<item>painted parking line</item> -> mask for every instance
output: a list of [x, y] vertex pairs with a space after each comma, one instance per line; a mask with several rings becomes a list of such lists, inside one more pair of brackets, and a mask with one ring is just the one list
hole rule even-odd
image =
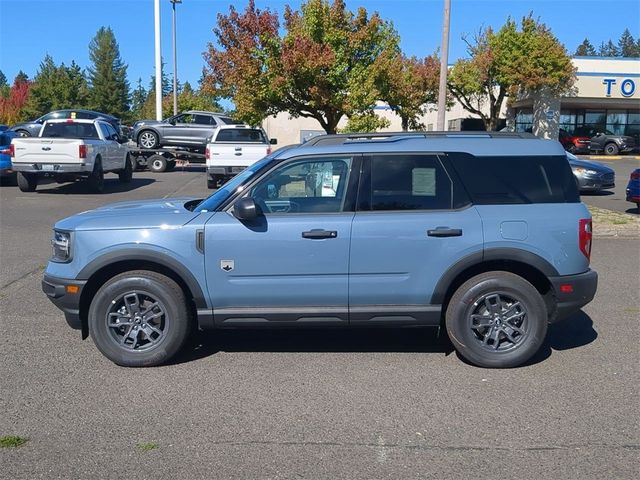
[[591, 160], [640, 160], [640, 156], [634, 155], [633, 156], [629, 155], [622, 156], [620, 155], [613, 156], [603, 155], [586, 155], [584, 156], [580, 156], [580, 158]]

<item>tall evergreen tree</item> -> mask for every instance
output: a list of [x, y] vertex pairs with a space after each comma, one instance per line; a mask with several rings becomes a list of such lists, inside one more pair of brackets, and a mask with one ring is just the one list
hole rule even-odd
[[127, 78], [127, 66], [121, 59], [118, 45], [113, 32], [110, 27], [101, 27], [89, 44], [89, 53], [92, 66], [87, 69], [90, 88], [89, 101], [93, 109], [120, 117], [125, 116], [129, 109], [129, 84]]
[[[50, 55], [46, 55], [41, 63], [30, 88], [29, 97], [25, 110], [28, 117], [35, 118], [52, 110], [85, 107], [88, 94], [88, 89], [85, 77], [79, 66], [73, 62], [69, 68], [63, 64], [57, 66]], [[17, 74], [16, 81], [20, 78], [26, 78], [26, 75]]]
[[132, 91], [131, 100], [131, 113], [135, 116], [139, 114], [147, 98], [148, 94], [147, 90], [143, 87], [141, 78], [139, 78], [137, 82], [136, 88]]
[[638, 45], [630, 32], [628, 28], [625, 29], [618, 42], [619, 54], [624, 57], [636, 57], [640, 56], [640, 49], [638, 49]]
[[7, 79], [5, 75], [1, 70], [0, 73], [0, 97], [5, 98], [9, 95], [10, 87], [7, 82]]
[[602, 42], [600, 46], [598, 54], [604, 57], [616, 57], [620, 55], [618, 48], [610, 39], [608, 42]]
[[583, 42], [578, 46], [575, 52], [575, 56], [596, 56], [596, 52], [595, 48], [586, 37]]
[[28, 75], [21, 70], [20, 70], [16, 76], [14, 80], [14, 83], [19, 82], [28, 81], [29, 79]]
[[[162, 98], [172, 92], [172, 79], [168, 76], [166, 72], [165, 63], [163, 59], [161, 59], [161, 63], [162, 79], [161, 83], [162, 87]], [[150, 95], [152, 91], [155, 96], [155, 80], [156, 76], [152, 74], [148, 90]]]

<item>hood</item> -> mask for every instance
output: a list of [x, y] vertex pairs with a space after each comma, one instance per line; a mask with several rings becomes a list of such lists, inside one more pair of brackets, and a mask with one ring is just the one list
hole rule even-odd
[[570, 159], [569, 162], [572, 168], [576, 167], [594, 170], [600, 173], [611, 173], [615, 171], [607, 166], [601, 163], [597, 162], [577, 159]]
[[133, 128], [142, 127], [140, 126], [149, 125], [155, 125], [163, 123], [165, 123], [164, 120], [144, 119], [145, 120], [140, 120], [134, 123]]
[[197, 199], [193, 197], [187, 198], [174, 198], [121, 202], [111, 204], [71, 216], [57, 222], [53, 228], [64, 230], [72, 230], [77, 231], [88, 230], [150, 229], [157, 228], [169, 229], [182, 227], [200, 214], [187, 210], [184, 206], [186, 202]]

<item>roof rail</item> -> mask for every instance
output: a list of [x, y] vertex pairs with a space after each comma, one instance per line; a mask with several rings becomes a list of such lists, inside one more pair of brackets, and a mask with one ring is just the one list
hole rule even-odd
[[511, 138], [534, 139], [539, 138], [528, 132], [502, 132], [480, 131], [427, 131], [429, 132], [417, 131], [408, 132], [389, 132], [359, 133], [320, 135], [313, 137], [302, 144], [304, 146], [318, 146], [335, 145], [354, 142], [371, 141], [382, 141], [391, 140], [395, 141], [401, 138], [413, 137], [424, 138], [437, 137], [435, 138], [452, 137], [481, 138]]

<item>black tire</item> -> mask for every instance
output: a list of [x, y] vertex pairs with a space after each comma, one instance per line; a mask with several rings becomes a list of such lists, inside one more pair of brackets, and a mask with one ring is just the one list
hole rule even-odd
[[605, 145], [604, 149], [604, 153], [607, 155], [616, 155], [619, 153], [619, 149], [616, 143], [610, 142]]
[[94, 167], [92, 173], [88, 176], [86, 181], [89, 189], [90, 190], [95, 193], [103, 193], [104, 189], [104, 173], [101, 162], [101, 158], [97, 157], [94, 163]]
[[224, 182], [224, 175], [220, 174], [209, 174], [211, 175], [207, 175], [207, 187], [210, 189], [218, 188], [219, 185]]
[[142, 148], [147, 149], [152, 149], [159, 148], [160, 144], [158, 135], [154, 132], [150, 130], [143, 130], [138, 136], [137, 141], [138, 145]]
[[567, 150], [568, 151], [573, 154], [576, 154], [577, 150], [576, 146], [572, 144], [572, 146], [571, 144]]
[[168, 277], [155, 272], [142, 270], [122, 273], [107, 281], [98, 291], [92, 300], [88, 314], [89, 332], [98, 349], [109, 359], [120, 366], [133, 367], [143, 367], [156, 366], [166, 362], [179, 352], [185, 343], [191, 330], [191, 320], [185, 295], [177, 283]]
[[147, 160], [147, 165], [150, 171], [159, 173], [161, 172], [165, 172], [167, 168], [168, 163], [166, 158], [161, 155], [151, 155]]
[[520, 366], [530, 359], [539, 350], [545, 339], [548, 325], [548, 320], [546, 306], [539, 292], [528, 282], [520, 276], [505, 271], [494, 271], [477, 275], [461, 285], [451, 298], [446, 313], [446, 326], [449, 337], [458, 353], [465, 359], [478, 366], [492, 368], [507, 368]]
[[31, 137], [31, 133], [26, 130], [16, 130], [16, 134], [20, 137], [24, 137], [23, 138], [27, 137]]
[[167, 162], [167, 167], [166, 171], [172, 171], [175, 169], [176, 165], [176, 161], [175, 160], [171, 160]]
[[132, 181], [133, 169], [130, 156], [127, 154], [125, 161], [125, 168], [118, 172], [119, 181], [123, 183], [129, 183]]
[[17, 172], [17, 184], [19, 188], [22, 192], [33, 192], [36, 190], [38, 183], [38, 179], [37, 175], [28, 173]]

